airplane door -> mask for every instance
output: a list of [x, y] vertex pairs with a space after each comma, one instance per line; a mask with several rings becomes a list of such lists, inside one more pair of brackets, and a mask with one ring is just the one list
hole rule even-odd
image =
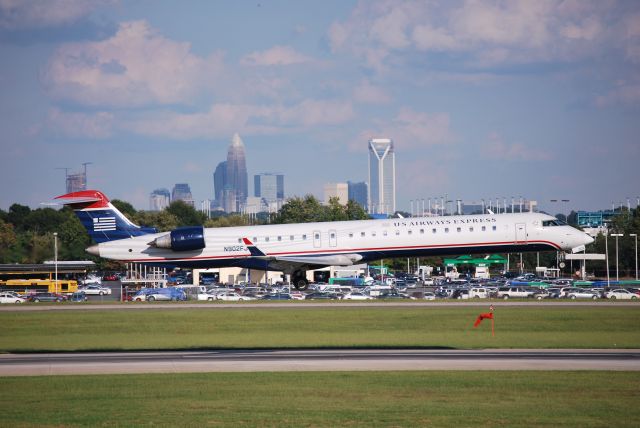
[[517, 223], [516, 225], [515, 223], [515, 228], [516, 236], [515, 243], [524, 244], [528, 243], [527, 242], [526, 224], [524, 223]]
[[336, 247], [337, 245], [337, 234], [335, 230], [330, 230], [329, 233], [329, 243], [330, 247]]
[[313, 242], [314, 248], [320, 248], [321, 246], [321, 232], [319, 231], [314, 231], [313, 234]]

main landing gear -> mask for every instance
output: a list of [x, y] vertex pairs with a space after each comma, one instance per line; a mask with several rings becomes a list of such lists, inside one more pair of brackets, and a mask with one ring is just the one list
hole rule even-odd
[[302, 291], [306, 290], [308, 287], [308, 281], [306, 278], [306, 271], [296, 271], [291, 274], [291, 282], [297, 290]]

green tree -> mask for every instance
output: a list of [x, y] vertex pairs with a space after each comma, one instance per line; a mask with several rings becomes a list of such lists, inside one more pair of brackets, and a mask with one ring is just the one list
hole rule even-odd
[[25, 222], [32, 210], [27, 206], [22, 205], [18, 204], [12, 204], [9, 209], [7, 217], [7, 221], [12, 224], [17, 231], [25, 230]]
[[166, 210], [168, 212], [176, 217], [178, 222], [178, 227], [186, 226], [190, 226], [203, 225], [206, 219], [204, 214], [196, 210], [191, 206], [180, 200], [171, 203]]
[[13, 225], [4, 221], [0, 219], [0, 261], [3, 263], [8, 263], [7, 258], [10, 252], [10, 248], [14, 246], [17, 242], [16, 235], [14, 231]]
[[137, 211], [135, 209], [129, 202], [123, 201], [118, 199], [114, 199], [110, 201], [117, 209], [129, 219], [131, 219], [135, 217]]
[[178, 220], [176, 216], [165, 210], [157, 212], [145, 211], [138, 211], [132, 220], [135, 223], [141, 226], [150, 227], [154, 227], [163, 232], [172, 230], [178, 227]]

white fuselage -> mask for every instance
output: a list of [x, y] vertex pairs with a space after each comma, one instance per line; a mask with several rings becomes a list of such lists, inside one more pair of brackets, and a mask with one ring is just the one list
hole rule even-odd
[[[357, 255], [357, 261], [377, 260], [382, 258], [420, 256], [556, 250], [565, 251], [590, 243], [594, 240], [583, 232], [567, 225], [554, 225], [555, 218], [546, 214], [534, 213], [518, 213], [514, 214], [492, 214], [351, 221], [250, 226], [205, 229], [205, 248], [194, 251], [175, 251], [149, 246], [150, 241], [167, 234], [166, 232], [101, 243], [97, 247], [100, 257], [124, 261], [194, 267], [238, 266], [270, 268], [269, 259], [292, 257], [326, 257], [334, 255]], [[265, 257], [254, 257], [242, 239], [246, 238], [263, 253]]]

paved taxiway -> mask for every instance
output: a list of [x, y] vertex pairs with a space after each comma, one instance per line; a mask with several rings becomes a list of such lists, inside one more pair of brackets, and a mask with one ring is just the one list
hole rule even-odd
[[407, 349], [387, 350], [372, 349], [368, 350], [223, 350], [176, 352], [65, 353], [45, 354], [0, 354], [0, 376], [24, 376], [47, 375], [155, 373], [290, 371], [362, 371], [397, 370], [597, 370], [640, 371], [640, 350], [423, 350]]

